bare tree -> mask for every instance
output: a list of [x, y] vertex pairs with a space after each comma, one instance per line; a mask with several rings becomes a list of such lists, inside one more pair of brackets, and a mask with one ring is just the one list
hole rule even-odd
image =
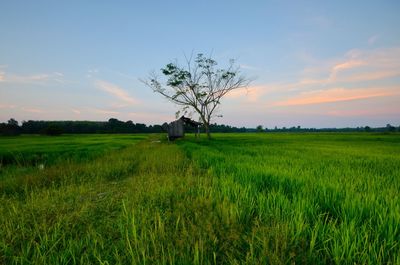
[[142, 81], [155, 92], [160, 94], [172, 102], [182, 107], [183, 112], [191, 110], [197, 113], [204, 126], [208, 138], [210, 138], [210, 122], [214, 117], [222, 98], [232, 90], [248, 86], [250, 82], [250, 80], [241, 75], [238, 67], [234, 65], [234, 60], [230, 60], [227, 69], [218, 69], [216, 61], [209, 56], [207, 57], [202, 54], [198, 54], [194, 60], [192, 58], [186, 59], [186, 66], [182, 67], [175, 63], [170, 63], [161, 69], [164, 78], [160, 78], [156, 73], [151, 74], [149, 78]]

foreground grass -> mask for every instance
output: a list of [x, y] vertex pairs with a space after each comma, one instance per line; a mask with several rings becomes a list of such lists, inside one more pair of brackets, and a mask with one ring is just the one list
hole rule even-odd
[[252, 263], [299, 263], [316, 264], [320, 263], [353, 264], [400, 264], [400, 200], [399, 196], [400, 184], [400, 135], [346, 134], [273, 134], [266, 137], [262, 135], [226, 135], [209, 142], [186, 141], [179, 143], [197, 163], [214, 177], [213, 197], [219, 197], [223, 201], [228, 201], [236, 214], [235, 218], [245, 230], [242, 234], [240, 245], [244, 247], [243, 256], [237, 258]]
[[227, 134], [215, 136], [214, 141], [196, 140], [191, 137], [173, 144], [165, 142], [156, 136], [120, 150], [108, 151], [89, 160], [56, 162], [42, 170], [36, 167], [23, 171], [8, 171], [0, 177], [0, 263], [9, 264], [227, 264], [333, 264], [400, 264], [400, 195], [400, 139], [398, 135], [348, 134]]
[[139, 140], [147, 138], [147, 135], [117, 134], [83, 134], [81, 135], [70, 135], [56, 136], [26, 135], [10, 137], [0, 137], [0, 165], [16, 165], [20, 167], [42, 164], [47, 165], [68, 160], [79, 161], [90, 160], [111, 150], [117, 150], [133, 144]]

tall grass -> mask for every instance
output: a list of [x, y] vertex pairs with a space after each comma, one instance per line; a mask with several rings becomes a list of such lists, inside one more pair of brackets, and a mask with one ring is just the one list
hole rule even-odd
[[226, 135], [217, 137], [213, 142], [184, 141], [179, 143], [200, 166], [208, 170], [209, 174], [215, 177], [214, 187], [219, 189], [217, 195], [235, 205], [241, 225], [247, 228], [252, 237], [243, 241], [242, 245], [250, 249], [249, 260], [253, 263], [265, 262], [261, 258], [270, 257], [269, 263], [287, 263], [384, 264], [389, 263], [397, 265], [400, 261], [400, 200], [399, 196], [400, 184], [400, 135], [330, 134], [276, 134], [271, 136]]
[[399, 197], [400, 159], [400, 135], [350, 134], [220, 134], [210, 141], [189, 137], [175, 143], [165, 142], [161, 136], [154, 136], [118, 150], [108, 149], [89, 159], [54, 161], [43, 169], [27, 164], [18, 166], [10, 165], [3, 167], [0, 178], [0, 263], [9, 264], [294, 264], [400, 264], [400, 201]]

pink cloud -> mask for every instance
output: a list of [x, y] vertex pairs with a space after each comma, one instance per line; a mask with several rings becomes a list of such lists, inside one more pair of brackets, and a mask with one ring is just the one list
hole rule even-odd
[[351, 69], [366, 65], [367, 63], [363, 61], [350, 59], [350, 60], [336, 64], [333, 66], [329, 77], [327, 81], [331, 82], [335, 81], [338, 73], [342, 71]]
[[347, 52], [342, 58], [330, 61], [315, 62], [313, 67], [306, 67], [303, 71], [303, 76], [300, 81], [294, 83], [293, 86], [302, 87], [307, 86], [330, 85], [336, 85], [339, 83], [359, 82], [385, 79], [397, 76], [400, 76], [400, 47], [393, 47], [391, 48], [384, 48], [365, 50], [354, 49]]
[[63, 74], [58, 72], [50, 73], [35, 74], [27, 75], [22, 75], [0, 71], [0, 82], [15, 83], [29, 83], [27, 84], [33, 83], [37, 84], [38, 83], [45, 83], [51, 81], [57, 81], [55, 82], [63, 83]]
[[351, 60], [341, 63], [337, 64], [333, 66], [332, 70], [336, 72], [341, 70], [350, 69], [358, 67], [365, 65], [366, 65], [366, 62], [358, 60]]
[[276, 89], [275, 88], [275, 87], [271, 85], [258, 85], [254, 86], [249, 86], [251, 87], [237, 89], [232, 91], [226, 95], [226, 98], [231, 99], [242, 99], [246, 100], [250, 102], [257, 102], [261, 97], [270, 92]]
[[8, 104], [1, 104], [0, 102], [0, 109], [12, 109], [16, 108], [16, 105]]
[[91, 112], [98, 114], [114, 115], [120, 114], [121, 113], [116, 111], [110, 110], [99, 109], [93, 108], [95, 109], [90, 109]]
[[347, 101], [365, 99], [369, 98], [391, 96], [396, 95], [400, 95], [400, 91], [392, 88], [390, 89], [353, 89], [335, 88], [332, 89], [308, 92], [304, 92], [297, 96], [283, 101], [278, 102], [273, 105], [278, 106], [286, 106], [303, 105], [307, 105], [327, 103], [343, 101]]
[[43, 113], [44, 111], [40, 109], [36, 108], [29, 108], [23, 107], [22, 110], [26, 112], [33, 113]]
[[136, 99], [130, 96], [127, 91], [120, 87], [116, 85], [102, 80], [98, 80], [95, 84], [100, 90], [104, 91], [117, 98], [126, 103], [131, 104], [136, 104], [140, 102]]
[[249, 91], [252, 90], [256, 90], [253, 88], [248, 87], [250, 88], [242, 88], [234, 90], [233, 90], [226, 95], [225, 97], [228, 98], [236, 99], [246, 97], [249, 95]]

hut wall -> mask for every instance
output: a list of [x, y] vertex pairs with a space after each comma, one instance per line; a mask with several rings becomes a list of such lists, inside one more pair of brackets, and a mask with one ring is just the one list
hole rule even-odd
[[184, 122], [180, 119], [175, 121], [169, 124], [168, 133], [169, 138], [173, 139], [176, 138], [183, 137], [184, 135]]

